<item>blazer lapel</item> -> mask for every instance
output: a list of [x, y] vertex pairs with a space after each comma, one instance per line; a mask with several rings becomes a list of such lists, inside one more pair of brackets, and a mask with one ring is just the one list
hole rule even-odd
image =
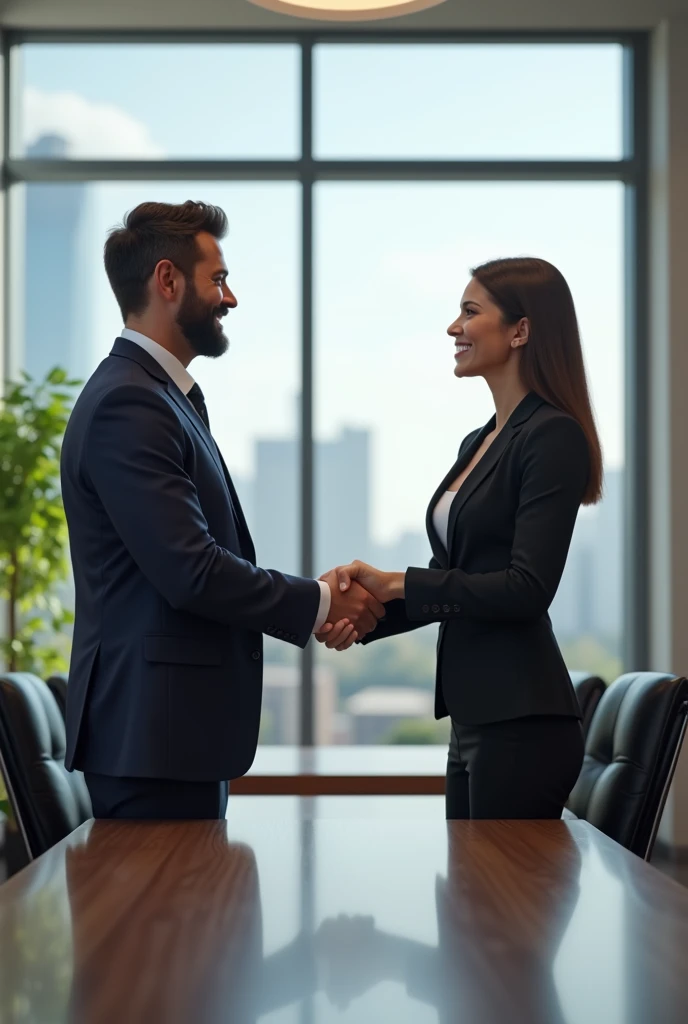
[[[494, 426], [494, 418], [481, 430], [474, 440], [460, 455], [455, 463], [440, 484], [433, 496], [428, 507], [426, 515], [426, 528], [434, 557], [444, 567], [448, 566], [448, 552], [438, 535], [434, 525], [433, 514], [436, 505], [449, 486], [459, 475], [470, 461], [482, 442], [485, 436]], [[456, 503], [456, 499], [453, 500], [452, 509]], [[448, 539], [452, 534], [448, 532]]]
[[[488, 478], [495, 469], [511, 441], [518, 435], [523, 424], [544, 401], [535, 392], [530, 392], [517, 407], [498, 435], [485, 453], [463, 482], [451, 506], [448, 525], [448, 538], [450, 563], [457, 519], [460, 512], [476, 489]], [[496, 425], [494, 416], [480, 433], [469, 449], [472, 458], [486, 436]], [[458, 462], [453, 471], [455, 480], [460, 471]], [[460, 461], [464, 468], [469, 460], [462, 458]]]

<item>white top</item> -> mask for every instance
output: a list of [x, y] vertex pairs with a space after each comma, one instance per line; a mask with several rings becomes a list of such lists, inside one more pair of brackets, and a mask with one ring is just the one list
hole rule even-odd
[[450, 512], [452, 503], [458, 492], [456, 491], [447, 490], [439, 499], [433, 511], [433, 524], [439, 538], [447, 551], [449, 550], [448, 539], [448, 525]]
[[[158, 362], [183, 393], [186, 396], [195, 382], [183, 365], [171, 352], [141, 333], [125, 327], [120, 331], [120, 336], [136, 344], [142, 348]], [[313, 628], [313, 632], [318, 632], [328, 617], [331, 603], [331, 593], [329, 585], [323, 581], [318, 581], [320, 589], [320, 600], [315, 622]]]

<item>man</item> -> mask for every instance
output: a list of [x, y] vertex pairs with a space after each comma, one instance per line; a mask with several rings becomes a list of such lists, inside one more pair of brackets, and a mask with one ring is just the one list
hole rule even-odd
[[186, 368], [198, 354], [215, 359], [228, 349], [221, 319], [238, 304], [227, 283], [227, 270], [219, 243], [228, 226], [222, 209], [191, 201], [178, 206], [149, 202], [135, 208], [105, 242], [105, 267], [126, 326], [111, 352], [87, 382], [74, 408], [64, 439], [61, 471], [76, 589], [76, 614], [67, 706], [67, 767], [84, 771], [96, 817], [151, 818], [224, 818], [228, 780], [248, 771], [257, 745], [261, 701], [263, 633], [302, 647], [326, 623], [348, 618], [360, 636], [373, 628], [385, 609], [359, 585], [341, 594], [334, 574], [324, 583], [257, 568], [251, 538], [230, 476], [212, 436], [202, 392]]

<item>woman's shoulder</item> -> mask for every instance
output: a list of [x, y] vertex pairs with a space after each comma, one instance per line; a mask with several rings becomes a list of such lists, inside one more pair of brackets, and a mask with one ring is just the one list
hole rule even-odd
[[524, 424], [525, 429], [536, 430], [544, 425], [555, 425], [558, 429], [584, 432], [577, 419], [570, 414], [552, 405], [544, 399], [540, 399], [538, 406]]
[[521, 440], [523, 445], [544, 445], [555, 448], [560, 451], [563, 449], [587, 451], [588, 445], [586, 435], [579, 421], [569, 414], [542, 400], [541, 402], [521, 428]]

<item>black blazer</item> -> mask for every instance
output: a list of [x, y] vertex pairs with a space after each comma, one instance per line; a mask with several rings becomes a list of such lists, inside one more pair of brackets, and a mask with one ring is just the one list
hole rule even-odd
[[262, 691], [262, 632], [305, 647], [321, 601], [319, 583], [255, 567], [255, 551], [232, 481], [213, 438], [190, 403], [155, 359], [133, 342], [120, 338], [85, 386], [74, 407], [63, 442], [61, 473], [75, 583], [76, 613], [67, 702], [67, 767], [109, 775], [198, 780], [228, 780], [248, 771], [257, 745]]
[[435, 701], [435, 714], [439, 718], [448, 714], [461, 725], [484, 724], [530, 715], [556, 714], [580, 717], [580, 711], [563, 658], [553, 635], [548, 610], [556, 592], [564, 568], [577, 513], [588, 482], [590, 466], [588, 443], [579, 424], [531, 392], [518, 406], [493, 443], [463, 483], [450, 509], [448, 555], [434, 528], [431, 515], [439, 498], [467, 465], [488, 433], [495, 428], [495, 418], [463, 440], [457, 461], [438, 488], [428, 508], [426, 524], [433, 553], [429, 568], [409, 568], [406, 573], [405, 599], [388, 603], [386, 616], [362, 643], [410, 630], [431, 622], [440, 622]]

